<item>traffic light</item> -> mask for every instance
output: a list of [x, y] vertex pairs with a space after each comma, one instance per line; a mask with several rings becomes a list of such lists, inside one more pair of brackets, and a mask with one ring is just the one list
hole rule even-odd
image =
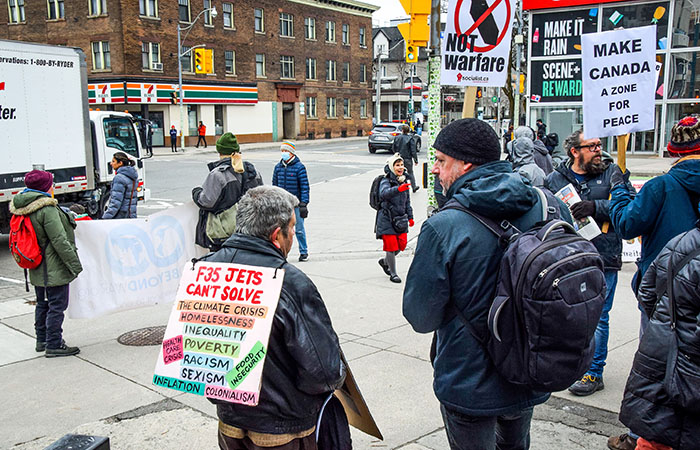
[[[400, 0], [407, 14], [410, 15], [410, 22], [399, 24], [398, 28], [407, 44], [407, 49], [409, 46], [422, 47], [427, 47], [429, 39], [429, 20], [431, 9], [431, 0]], [[416, 61], [408, 61], [408, 50], [407, 52], [407, 62], [417, 62], [417, 52], [413, 52], [416, 56]]]
[[213, 64], [213, 49], [204, 49], [204, 68], [205, 72], [204, 73], [210, 74], [214, 73]]
[[176, 91], [174, 91], [170, 93], [170, 100], [171, 104], [178, 104], [178, 92]]
[[207, 73], [205, 69], [205, 49], [201, 48], [194, 49], [194, 59], [195, 73], [199, 74], [203, 74]]
[[525, 89], [525, 76], [524, 74], [520, 74], [519, 81], [519, 93], [524, 93]]
[[476, 98], [480, 99], [483, 96], [482, 89], [481, 87], [478, 87], [476, 93]]
[[418, 62], [418, 55], [419, 51], [418, 47], [414, 45], [407, 42], [405, 59], [407, 63], [414, 63]]

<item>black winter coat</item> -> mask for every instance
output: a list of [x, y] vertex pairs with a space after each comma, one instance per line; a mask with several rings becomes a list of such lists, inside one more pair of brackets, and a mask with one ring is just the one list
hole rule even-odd
[[[676, 450], [697, 449], [700, 444], [700, 414], [694, 414], [670, 403], [664, 387], [664, 382], [668, 349], [667, 345], [670, 327], [669, 297], [665, 294], [657, 301], [658, 294], [666, 291], [668, 268], [675, 265], [693, 250], [700, 248], [700, 221], [695, 228], [672, 239], [665, 247], [645, 273], [639, 291], [639, 299], [647, 314], [651, 318], [634, 359], [633, 366], [626, 387], [619, 419], [635, 433], [647, 439], [670, 446]], [[700, 322], [700, 256], [695, 256], [675, 277], [673, 281], [677, 317], [676, 330], [678, 337], [679, 358], [685, 358], [696, 375], [691, 381], [700, 389]]]
[[375, 223], [375, 233], [377, 239], [381, 239], [382, 235], [396, 235], [400, 234], [392, 227], [392, 219], [403, 215], [407, 215], [409, 219], [413, 219], [413, 211], [410, 202], [410, 188], [402, 193], [398, 189], [399, 183], [395, 174], [389, 170], [387, 165], [384, 171], [388, 173], [385, 178], [381, 181], [379, 189], [379, 196], [381, 203], [381, 209], [378, 210]]
[[312, 428], [316, 423], [320, 409], [329, 394], [341, 386], [345, 377], [345, 368], [341, 361], [340, 345], [324, 303], [315, 285], [302, 271], [287, 262], [280, 250], [266, 240], [248, 235], [234, 234], [223, 245], [221, 250], [204, 259], [208, 261], [283, 268], [285, 272], [281, 294], [273, 322], [263, 371], [259, 404], [254, 407], [214, 400], [209, 400], [217, 405], [217, 414], [220, 420], [228, 425], [255, 432], [273, 434], [297, 433]]
[[[606, 221], [609, 225], [607, 233], [603, 233], [592, 240], [593, 243], [603, 259], [605, 270], [620, 270], [622, 263], [621, 255], [622, 249], [622, 240], [612, 225], [609, 213], [609, 198], [611, 186], [610, 180], [614, 165], [611, 161], [603, 173], [590, 177], [583, 183], [579, 183], [570, 171], [571, 160], [559, 165], [546, 179], [544, 186], [554, 194], [568, 184], [572, 184], [582, 200], [591, 200], [595, 202], [595, 213], [593, 218], [601, 229]], [[628, 181], [628, 188], [631, 192], [635, 192], [633, 186]]]
[[395, 153], [399, 153], [403, 159], [406, 166], [410, 167], [413, 162], [418, 162], [416, 138], [407, 134], [401, 134], [396, 136], [392, 145], [392, 149]]

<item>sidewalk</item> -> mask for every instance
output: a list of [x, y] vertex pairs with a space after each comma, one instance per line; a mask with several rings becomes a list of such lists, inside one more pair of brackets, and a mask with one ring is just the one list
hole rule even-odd
[[[33, 307], [24, 302], [30, 297], [19, 286], [0, 299], [0, 336], [5, 351], [0, 355], [0, 379], [5, 380], [0, 399], [0, 448], [42, 449], [68, 432], [110, 436], [112, 449], [216, 449], [216, 408], [203, 398], [153, 386], [151, 381], [159, 346], [124, 346], [116, 340], [125, 332], [166, 324], [171, 307], [170, 303], [90, 320], [65, 320], [65, 338], [82, 349], [79, 356], [49, 360], [34, 352]], [[367, 204], [367, 189], [379, 169], [314, 186], [314, 208], [306, 222], [311, 258], [307, 263], [296, 263], [296, 244], [288, 260], [302, 269], [312, 278], [323, 296], [357, 382], [385, 438], [383, 442], [352, 429], [354, 449], [447, 449], [447, 444], [438, 405], [432, 391], [432, 370], [428, 357], [431, 336], [414, 333], [401, 314], [402, 285], [390, 283], [377, 263], [382, 243], [373, 237], [374, 212]], [[556, 393], [549, 402], [536, 408], [532, 432], [532, 449], [578, 448], [591, 450], [604, 448], [607, 436], [625, 431], [616, 418], [624, 385], [636, 345], [638, 313], [627, 283], [633, 269], [625, 268], [621, 277], [611, 317], [611, 337], [605, 390], [587, 398], [575, 398], [566, 393]], [[426, 207], [426, 190], [422, 189], [412, 196], [417, 222], [409, 234], [409, 248], [396, 259], [401, 278], [405, 278]]]

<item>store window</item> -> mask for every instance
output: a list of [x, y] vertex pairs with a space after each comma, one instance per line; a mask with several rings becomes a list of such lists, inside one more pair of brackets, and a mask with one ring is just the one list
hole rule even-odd
[[645, 26], [652, 24], [656, 24], [657, 30], [657, 49], [665, 49], [669, 47], [667, 40], [668, 25], [669, 17], [669, 1], [630, 5], [627, 6], [621, 5], [602, 8], [602, 31], [614, 30], [621, 27], [626, 29]]
[[667, 92], [668, 98], [673, 99], [700, 99], [700, 82], [698, 79], [700, 75], [700, 68], [698, 65], [700, 62], [700, 52], [683, 52], [677, 53], [675, 52], [670, 54], [670, 59], [671, 63], [668, 67], [668, 80], [669, 86]]
[[597, 30], [597, 8], [588, 9], [557, 12], [543, 14], [533, 14], [532, 19], [532, 35], [530, 39], [531, 52], [533, 57], [546, 56], [581, 55], [580, 38], [582, 34], [593, 33]]
[[8, 0], [9, 23], [21, 23], [25, 22], [25, 17], [24, 0]]
[[196, 136], [198, 128], [198, 110], [196, 105], [187, 105], [187, 115], [189, 136]]
[[700, 23], [700, 5], [697, 1], [683, 0], [676, 0], [674, 7], [675, 10], [674, 15], [672, 33], [672, 48], [677, 48], [694, 47], [700, 45], [699, 37]]
[[107, 9], [106, 0], [89, 0], [88, 4], [89, 10], [89, 16], [97, 16], [107, 14]]
[[224, 132], [224, 105], [215, 105], [214, 108], [215, 116], [214, 114], [215, 130], [215, 135], [222, 135]]

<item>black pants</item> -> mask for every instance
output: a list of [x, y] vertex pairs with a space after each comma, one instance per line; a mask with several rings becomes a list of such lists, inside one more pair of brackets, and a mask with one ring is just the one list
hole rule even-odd
[[62, 324], [64, 320], [64, 311], [67, 309], [69, 297], [69, 285], [61, 285], [63, 286], [45, 287], [35, 286], [37, 301], [35, 312], [35, 330], [37, 341], [42, 342], [47, 342], [47, 349], [56, 349], [61, 347], [62, 337]]
[[200, 135], [199, 134], [198, 139], [196, 146], [198, 149], [200, 142], [203, 142], [205, 149], [207, 146], [206, 140], [205, 137], [206, 136]]
[[177, 150], [177, 139], [172, 139], [171, 137], [171, 150], [174, 152], [178, 151]]
[[471, 416], [447, 409], [441, 404], [441, 410], [451, 450], [528, 450], [530, 445], [530, 427], [533, 411], [532, 406], [514, 414], [497, 416]]
[[407, 176], [408, 179], [411, 183], [411, 187], [414, 191], [419, 187], [416, 183], [415, 177], [414, 174], [414, 170], [413, 161], [409, 159], [405, 164], [405, 169]]

